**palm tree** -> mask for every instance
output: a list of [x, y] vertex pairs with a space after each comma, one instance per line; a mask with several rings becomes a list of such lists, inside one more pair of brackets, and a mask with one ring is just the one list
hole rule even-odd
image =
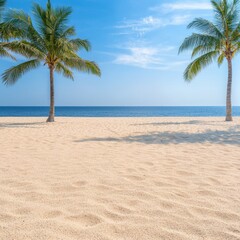
[[2, 76], [4, 83], [8, 85], [14, 84], [22, 75], [28, 71], [36, 68], [40, 66], [41, 62], [48, 67], [50, 76], [50, 110], [47, 122], [54, 122], [55, 111], [54, 98], [54, 71], [63, 74], [66, 78], [74, 79], [72, 69], [91, 73], [100, 76], [101, 72], [96, 63], [82, 59], [78, 56], [77, 51], [84, 49], [88, 52], [91, 47], [89, 41], [76, 38], [72, 38], [75, 34], [75, 30], [73, 26], [68, 26], [67, 23], [69, 16], [72, 12], [71, 8], [66, 7], [58, 8], [52, 8], [50, 0], [48, 0], [46, 10], [37, 4], [33, 4], [33, 12], [36, 24], [34, 25], [31, 17], [22, 11], [13, 10], [8, 13], [5, 19], [5, 28], [21, 29], [23, 38], [12, 42], [6, 46], [9, 50], [16, 52], [30, 58], [29, 60], [11, 68], [5, 71]]
[[197, 18], [187, 26], [190, 28], [194, 28], [201, 32], [199, 33], [194, 33], [190, 36], [186, 38], [180, 47], [179, 53], [185, 50], [192, 49], [192, 58], [198, 55], [198, 56], [193, 62], [189, 64], [184, 73], [184, 77], [186, 81], [190, 81], [205, 67], [215, 60], [217, 60], [219, 67], [223, 62], [225, 58], [227, 60], [228, 68], [227, 99], [226, 97], [226, 121], [232, 121], [232, 105], [231, 101], [232, 85], [232, 60], [235, 55], [240, 49], [240, 30], [239, 7], [239, 0], [233, 0], [230, 2], [227, 0], [213, 0], [211, 1], [214, 12], [214, 22], [201, 18]]

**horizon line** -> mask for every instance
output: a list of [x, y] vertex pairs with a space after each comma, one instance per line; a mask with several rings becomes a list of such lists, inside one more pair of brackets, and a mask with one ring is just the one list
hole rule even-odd
[[[54, 107], [76, 107], [89, 108], [93, 108], [110, 107], [127, 107], [125, 108], [132, 107], [225, 107], [225, 105], [156, 105], [138, 106], [134, 105], [124, 106], [118, 105], [112, 106], [108, 105], [100, 106], [77, 106], [71, 105], [73, 106], [67, 105], [59, 105]], [[0, 106], [0, 108], [3, 107], [45, 107], [49, 108], [49, 106], [47, 105], [39, 105], [35, 106], [27, 105], [21, 105], [17, 106], [11, 105], [6, 106], [4, 105], [5, 106]], [[234, 107], [240, 107], [240, 106], [236, 105], [231, 106]]]

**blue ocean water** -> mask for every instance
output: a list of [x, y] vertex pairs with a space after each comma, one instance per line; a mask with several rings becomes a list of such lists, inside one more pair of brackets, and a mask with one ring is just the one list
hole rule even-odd
[[[189, 117], [220, 116], [225, 116], [225, 107], [207, 107], [202, 107], [56, 107], [56, 116], [67, 117], [179, 117]], [[48, 115], [49, 109], [48, 107], [0, 107], [0, 117], [45, 117]], [[240, 107], [233, 107], [233, 116], [240, 116]]]

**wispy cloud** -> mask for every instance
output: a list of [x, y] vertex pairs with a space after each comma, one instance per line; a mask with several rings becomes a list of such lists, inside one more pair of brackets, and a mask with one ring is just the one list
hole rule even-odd
[[211, 10], [212, 8], [211, 4], [208, 2], [197, 2], [193, 3], [192, 1], [184, 1], [186, 2], [181, 1], [183, 2], [179, 2], [163, 4], [153, 7], [150, 8], [150, 10], [159, 12], [162, 11], [167, 12], [165, 11], [170, 11], [187, 10]]
[[[176, 48], [171, 46], [163, 47], [153, 47], [139, 46], [135, 45], [137, 46], [130, 46], [123, 49], [127, 53], [116, 55], [116, 56], [113, 62], [117, 64], [132, 66], [145, 69], [167, 70], [175, 66], [179, 66], [186, 63], [186, 61], [166, 61], [166, 54], [168, 54]], [[174, 55], [176, 54], [171, 54]]]
[[130, 34], [137, 33], [141, 35], [145, 34], [146, 33], [160, 28], [163, 27], [171, 25], [180, 25], [184, 24], [190, 19], [190, 15], [174, 15], [167, 18], [162, 18], [150, 16], [141, 19], [135, 20], [125, 20], [115, 27], [122, 30], [118, 33], [121, 34]]
[[176, 61], [177, 52], [176, 47], [169, 46], [159, 45], [160, 37], [158, 43], [156, 43], [156, 39], [149, 39], [148, 33], [155, 31], [168, 26], [178, 26], [186, 24], [194, 18], [193, 14], [190, 10], [208, 9], [212, 6], [204, 2], [193, 3], [185, 0], [184, 2], [166, 3], [150, 8], [151, 11], [149, 15], [145, 17], [137, 19], [125, 19], [115, 26], [116, 34], [121, 35], [127, 35], [122, 37], [122, 44], [126, 43], [121, 49], [117, 48], [119, 53], [114, 55], [113, 63], [118, 64], [137, 67], [139, 68], [148, 69], [165, 70], [174, 69], [188, 62], [186, 60], [181, 58]]
[[162, 26], [163, 22], [162, 23], [161, 19], [150, 16], [137, 20], [126, 20], [122, 21], [119, 25], [116, 26], [117, 29], [121, 29], [121, 33], [129, 34], [137, 32], [141, 34], [143, 34], [146, 32], [148, 32], [158, 28], [161, 26]]

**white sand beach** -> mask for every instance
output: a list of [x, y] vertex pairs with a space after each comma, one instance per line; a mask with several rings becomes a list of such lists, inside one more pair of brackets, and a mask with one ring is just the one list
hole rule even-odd
[[0, 118], [0, 140], [1, 144], [0, 161], [0, 240], [71, 240], [75, 239], [88, 240], [152, 240], [160, 239], [173, 240], [240, 240], [240, 132], [239, 117], [232, 123], [226, 123], [223, 118], [56, 118], [57, 123], [49, 124], [45, 123], [45, 118]]

